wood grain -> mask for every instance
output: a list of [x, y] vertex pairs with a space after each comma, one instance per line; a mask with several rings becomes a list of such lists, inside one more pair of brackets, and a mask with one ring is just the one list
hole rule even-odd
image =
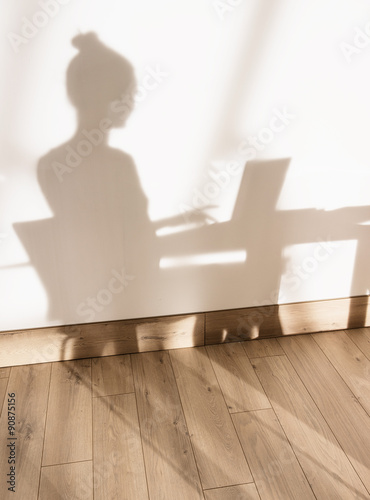
[[368, 295], [349, 298], [266, 306], [243, 308], [206, 313], [206, 324], [205, 341], [206, 345], [235, 341], [241, 341], [261, 338], [280, 337], [286, 335], [345, 329], [350, 321], [353, 328], [359, 327], [370, 326], [370, 311], [368, 307]]
[[[15, 389], [17, 398], [17, 493], [11, 495], [0, 481], [0, 498], [38, 499], [38, 486], [44, 498], [90, 498], [95, 489], [95, 500], [128, 498], [151, 499], [204, 498], [208, 500], [248, 498], [247, 493], [255, 500], [256, 489], [232, 419], [243, 415], [251, 418], [256, 414], [260, 420], [247, 427], [251, 446], [243, 444], [250, 460], [259, 460], [264, 475], [259, 483], [261, 499], [274, 495], [263, 484], [270, 484], [277, 490], [286, 490], [277, 500], [288, 498], [286, 491], [296, 490], [296, 480], [303, 471], [317, 499], [330, 500], [336, 498], [366, 500], [370, 497], [363, 484], [369, 485], [370, 418], [357, 399], [367, 395], [369, 361], [366, 355], [370, 328], [343, 332], [252, 341], [244, 344], [233, 343], [167, 352], [152, 352], [59, 363], [54, 366], [44, 362], [47, 351], [37, 354], [44, 356], [43, 364], [5, 369], [8, 377], [0, 378], [0, 404], [3, 395]], [[257, 377], [273, 408], [229, 414], [225, 399], [240, 409], [245, 407], [245, 387], [251, 387], [250, 365]], [[90, 450], [90, 459], [41, 467], [44, 436], [55, 455], [65, 448], [70, 455], [78, 433], [86, 436], [77, 447]], [[6, 418], [0, 415], [0, 444], [6, 442]], [[292, 451], [302, 469], [298, 476], [291, 470]], [[0, 446], [0, 464], [7, 463], [7, 447]], [[135, 358], [135, 385], [131, 372], [129, 358]], [[49, 417], [54, 421], [53, 432], [45, 432]], [[123, 390], [135, 390], [128, 394], [103, 395]], [[206, 486], [213, 485], [201, 492], [200, 474]], [[270, 412], [270, 420], [261, 418], [262, 412]], [[245, 352], [257, 354], [250, 360]], [[92, 462], [95, 480], [94, 489], [91, 468]], [[90, 391], [93, 375], [95, 392]], [[274, 414], [280, 421], [270, 422]], [[79, 422], [78, 409], [84, 416]], [[92, 440], [94, 452], [91, 460]]]
[[0, 368], [0, 379], [4, 378], [8, 378], [10, 374], [10, 367], [6, 367], [8, 368]]
[[312, 333], [310, 332], [331, 331], [345, 329], [350, 322], [353, 328], [370, 326], [370, 313], [368, 306], [368, 296], [355, 296], [357, 297], [299, 303], [279, 305], [279, 316], [283, 335]]
[[253, 363], [264, 388], [270, 400], [281, 425], [302, 467], [316, 497], [331, 500], [336, 500], [340, 498], [367, 498], [366, 490], [332, 432], [295, 371], [286, 356], [255, 358]]
[[370, 416], [370, 361], [355, 344], [348, 335], [343, 331], [338, 332], [327, 332], [322, 334], [318, 334], [312, 337], [320, 347], [346, 383]]
[[271, 339], [263, 339], [251, 341], [244, 342], [243, 346], [249, 358], [255, 358], [259, 357], [280, 355], [285, 354], [279, 343], [277, 339], [273, 338]]
[[92, 461], [80, 462], [46, 467], [42, 467], [41, 471], [40, 488], [38, 500], [93, 500], [93, 484]]
[[275, 305], [270, 306], [252, 307], [220, 311], [206, 313], [205, 345], [210, 345], [228, 342], [237, 342], [254, 339], [262, 337], [279, 337], [282, 333], [279, 317], [279, 306]]
[[241, 343], [230, 343], [221, 345], [209, 346], [206, 348], [228, 408], [231, 413], [269, 408], [272, 408], [246, 354]]
[[195, 455], [203, 487], [207, 489], [251, 482], [252, 477], [239, 442], [224, 400], [205, 348], [182, 349], [170, 352], [171, 358], [180, 395], [193, 445]]
[[273, 410], [268, 409], [259, 411], [234, 414], [232, 416], [237, 432], [253, 474], [255, 483], [262, 500], [291, 499], [314, 500], [315, 497], [308, 483]]
[[126, 394], [93, 398], [94, 442], [94, 500], [139, 500], [148, 500], [148, 496], [138, 418], [134, 394]]
[[5, 476], [9, 471], [7, 466], [9, 453], [9, 449], [5, 443], [11, 443], [8, 439], [7, 411], [3, 411], [0, 421], [0, 459], [2, 479], [0, 483], [0, 498], [4, 500], [16, 498], [31, 500], [37, 500], [39, 483], [46, 415], [51, 366], [47, 364], [12, 368], [7, 392], [15, 394], [16, 428], [15, 432], [16, 442], [15, 448], [16, 458], [16, 494], [7, 490], [8, 486], [5, 480]]
[[182, 498], [203, 499], [202, 489], [184, 416], [168, 352], [153, 352], [133, 355], [132, 359], [138, 410], [146, 469], [149, 493], [152, 500]]
[[9, 359], [13, 366], [83, 358], [124, 354], [215, 344], [259, 338], [268, 338], [305, 333], [346, 329], [348, 324], [355, 328], [370, 326], [370, 308], [368, 308], [368, 296], [310, 302], [244, 308], [203, 313], [132, 319], [127, 320], [0, 332], [0, 367], [9, 366]]
[[348, 330], [345, 332], [349, 335], [351, 339], [370, 361], [370, 328], [358, 328], [360, 329]]
[[9, 366], [9, 359], [12, 363], [11, 366], [94, 357], [106, 356], [204, 345], [204, 314], [182, 315], [135, 319], [44, 328], [6, 332], [0, 332], [0, 366]]
[[130, 355], [122, 355], [118, 356], [113, 356], [97, 358], [92, 359], [92, 388], [94, 397], [101, 396], [121, 394], [134, 392], [134, 388], [133, 381]]
[[52, 369], [48, 410], [43, 457], [43, 465], [56, 465], [71, 462], [92, 460], [92, 413], [91, 390], [91, 360], [78, 360], [74, 361], [54, 363]]
[[204, 492], [205, 496], [205, 500], [260, 500], [257, 490], [254, 484], [243, 484], [245, 485], [240, 485], [221, 488], [211, 490], [207, 490]]
[[370, 492], [370, 453], [370, 418], [318, 345], [311, 336], [302, 335], [297, 337], [287, 337], [279, 340], [280, 343], [301, 379], [324, 417], [330, 424], [331, 429], [366, 487]]
[[3, 378], [5, 379], [0, 379], [0, 415], [1, 417], [4, 401], [5, 396], [8, 383], [8, 379], [7, 379]]

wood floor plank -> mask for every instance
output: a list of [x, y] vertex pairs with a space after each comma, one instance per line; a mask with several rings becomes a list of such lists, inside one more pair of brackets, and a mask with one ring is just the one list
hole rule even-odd
[[206, 347], [209, 356], [224, 397], [226, 401], [230, 413], [262, 409], [267, 408], [271, 408], [269, 401], [256, 375], [243, 347], [242, 343], [229, 343], [210, 346]]
[[350, 337], [351, 339], [370, 361], [370, 328], [359, 328], [357, 329], [346, 330], [346, 332]]
[[244, 348], [249, 358], [254, 358], [268, 356], [280, 355], [285, 354], [281, 347], [276, 338], [271, 339], [263, 339], [247, 341], [243, 342]]
[[6, 393], [15, 393], [15, 441], [16, 478], [15, 494], [7, 489], [10, 485], [6, 483], [6, 475], [9, 471], [8, 457], [10, 449], [7, 445], [12, 442], [9, 438], [7, 419], [8, 415], [7, 398], [3, 401], [5, 405], [0, 421], [0, 462], [1, 466], [0, 497], [3, 500], [18, 498], [17, 499], [37, 500], [40, 475], [47, 406], [51, 367], [50, 363], [40, 365], [31, 365], [12, 368]]
[[49, 402], [45, 438], [43, 458], [43, 465], [56, 465], [71, 462], [92, 460], [92, 412], [91, 389], [91, 359], [53, 363], [51, 377]]
[[205, 496], [205, 500], [260, 500], [257, 490], [254, 483], [247, 484], [227, 487], [210, 490], [207, 490], [204, 492]]
[[253, 364], [282, 427], [302, 467], [316, 497], [323, 500], [333, 500], [351, 498], [365, 499], [369, 497], [363, 485], [325, 420], [320, 412], [286, 356], [276, 356], [253, 359]]
[[3, 405], [4, 401], [7, 387], [8, 383], [8, 379], [7, 379], [3, 378], [5, 379], [0, 379], [0, 417], [2, 413]]
[[130, 355], [121, 355], [117, 356], [113, 356], [96, 358], [92, 359], [92, 388], [94, 397], [101, 396], [121, 394], [134, 392], [134, 388], [133, 381]]
[[293, 451], [272, 409], [233, 414], [232, 417], [246, 456], [251, 468], [255, 483], [262, 500], [290, 499], [314, 500], [315, 497], [309, 485]]
[[[149, 492], [151, 500], [182, 498], [198, 500], [203, 499], [201, 484], [194, 457], [190, 439], [183, 412], [173, 371], [168, 352], [153, 352], [132, 355], [132, 360], [141, 433]], [[161, 481], [157, 481], [160, 476]]]
[[0, 368], [0, 379], [4, 378], [8, 378], [10, 374], [10, 367], [6, 368]]
[[40, 488], [38, 500], [93, 500], [93, 484], [92, 461], [80, 462], [53, 466], [42, 467], [41, 472]]
[[180, 395], [193, 445], [195, 455], [202, 483], [204, 489], [247, 483], [252, 482], [252, 477], [239, 442], [224, 400], [205, 347], [170, 351], [170, 354]]
[[124, 394], [104, 397], [93, 398], [93, 425], [94, 455], [93, 459], [94, 467], [94, 500], [139, 500], [148, 500], [148, 496], [143, 455], [135, 396], [134, 394]]
[[287, 337], [279, 340], [280, 343], [301, 379], [326, 420], [329, 424], [334, 434], [369, 492], [370, 492], [370, 418], [310, 334], [294, 337]]
[[320, 347], [346, 383], [370, 416], [370, 361], [343, 330], [337, 332], [328, 332], [316, 334], [312, 337]]

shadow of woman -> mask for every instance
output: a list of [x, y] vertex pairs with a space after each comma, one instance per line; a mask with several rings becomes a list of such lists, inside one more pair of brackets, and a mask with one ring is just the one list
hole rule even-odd
[[[132, 304], [123, 305], [134, 293], [122, 295], [126, 286], [137, 287], [144, 275], [147, 279], [149, 270], [144, 265], [153, 259], [153, 240], [155, 236], [147, 215], [148, 203], [139, 181], [134, 162], [130, 156], [108, 145], [109, 130], [124, 126], [132, 109], [136, 83], [133, 67], [126, 59], [101, 43], [95, 34], [78, 35], [72, 42], [80, 51], [69, 65], [67, 72], [67, 90], [71, 101], [77, 110], [77, 128], [73, 137], [66, 143], [53, 150], [40, 161], [38, 167], [38, 179], [43, 192], [54, 214], [54, 225], [57, 236], [58, 281], [63, 283], [63, 289], [68, 291], [67, 304], [64, 293], [64, 317], [72, 317], [75, 310], [82, 320], [93, 321], [99, 313], [99, 320], [116, 316], [117, 309], [122, 313], [131, 310]], [[56, 286], [49, 283], [48, 290], [54, 290]], [[56, 301], [51, 300], [51, 308], [55, 307]], [[126, 105], [118, 105], [125, 99]], [[59, 314], [51, 309], [51, 315]]]
[[[71, 43], [79, 50], [68, 66], [66, 81], [68, 97], [77, 111], [77, 125], [75, 133], [68, 141], [53, 149], [39, 161], [37, 172], [39, 184], [53, 214], [51, 218], [14, 224], [14, 228], [29, 256], [31, 264], [37, 272], [48, 297], [47, 319], [58, 324], [71, 325], [155, 316], [159, 306], [163, 308], [162, 291], [177, 280], [175, 275], [170, 278], [170, 283], [164, 279], [159, 266], [159, 256], [163, 249], [163, 242], [159, 243], [155, 232], [159, 227], [184, 225], [182, 213], [153, 223], [148, 217], [148, 200], [141, 186], [134, 162], [130, 155], [109, 145], [109, 133], [112, 129], [124, 127], [134, 107], [137, 91], [134, 69], [128, 60], [103, 44], [94, 32], [76, 36]], [[197, 223], [204, 223], [208, 216], [204, 211], [195, 209], [190, 215]], [[68, 335], [65, 336], [63, 359], [70, 359], [75, 356], [68, 347]], [[104, 354], [104, 338], [101, 347], [94, 351], [96, 356]]]
[[146, 297], [147, 284], [153, 280], [159, 264], [155, 254], [155, 231], [148, 217], [148, 201], [140, 184], [133, 159], [127, 154], [108, 145], [109, 131], [124, 126], [133, 108], [136, 89], [136, 79], [132, 65], [123, 57], [104, 45], [93, 32], [73, 38], [72, 43], [79, 51], [69, 64], [66, 81], [68, 95], [77, 112], [77, 127], [73, 136], [65, 143], [52, 150], [38, 162], [38, 180], [43, 193], [53, 213], [53, 218], [16, 224], [15, 228], [26, 249], [48, 295], [48, 319], [69, 324], [140, 316], [140, 304]]

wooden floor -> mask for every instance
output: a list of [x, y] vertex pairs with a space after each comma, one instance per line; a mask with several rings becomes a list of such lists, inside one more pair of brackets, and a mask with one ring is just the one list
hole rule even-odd
[[[0, 421], [0, 498], [28, 500], [165, 500], [204, 500], [370, 499], [370, 329], [352, 330], [147, 353], [22, 366], [0, 369], [0, 399], [3, 403]], [[8, 396], [15, 393], [15, 436], [8, 435]], [[15, 445], [15, 493], [8, 491], [11, 465], [7, 462]]]

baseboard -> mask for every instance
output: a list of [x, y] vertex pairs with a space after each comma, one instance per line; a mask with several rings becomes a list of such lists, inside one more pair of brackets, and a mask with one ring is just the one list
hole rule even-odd
[[103, 356], [160, 350], [164, 350], [262, 338], [268, 338], [281, 336], [370, 326], [369, 296], [359, 296], [349, 298], [290, 304], [255, 307], [174, 316], [73, 325], [4, 332], [0, 332], [0, 367], [13, 366]]
[[357, 297], [309, 302], [238, 309], [206, 313], [206, 325], [205, 344], [216, 344], [224, 342], [248, 340], [259, 338], [267, 338], [324, 331], [330, 331], [370, 326], [370, 308], [368, 308], [369, 296], [357, 296]]

